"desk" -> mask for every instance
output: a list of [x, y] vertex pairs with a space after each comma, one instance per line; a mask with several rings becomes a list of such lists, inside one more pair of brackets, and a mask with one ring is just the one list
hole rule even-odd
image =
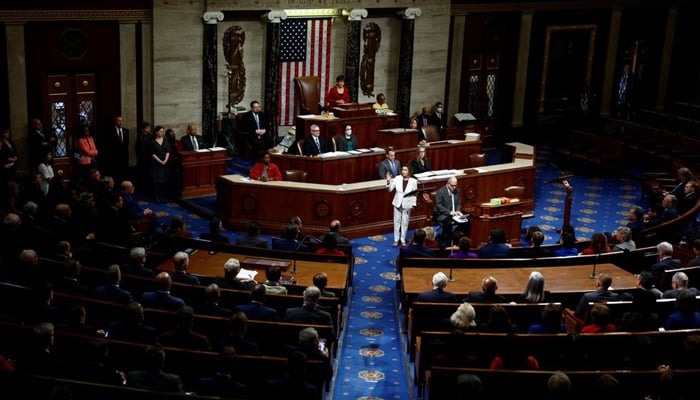
[[490, 230], [494, 228], [501, 228], [505, 231], [506, 237], [511, 246], [520, 246], [520, 238], [522, 214], [522, 204], [518, 202], [513, 204], [495, 205], [485, 203], [477, 206], [470, 219], [471, 225], [471, 231], [472, 247], [478, 248], [488, 243], [490, 235]]
[[228, 155], [226, 149], [219, 148], [215, 150], [205, 149], [198, 151], [181, 151], [183, 167], [182, 172], [183, 187], [182, 196], [184, 198], [194, 197], [215, 194], [215, 180], [217, 176], [225, 174], [226, 170], [226, 159]]
[[[293, 275], [299, 286], [309, 286], [313, 285], [313, 276], [319, 272], [325, 272], [328, 276], [328, 284], [326, 288], [343, 291], [347, 290], [348, 274], [348, 265], [339, 263], [316, 262], [310, 261], [297, 261], [296, 265], [298, 273]], [[210, 276], [223, 276], [223, 267], [226, 261], [231, 257], [236, 258], [241, 261], [252, 256], [226, 253], [218, 253], [210, 254], [209, 252], [201, 250], [195, 250], [189, 256], [190, 262], [188, 268], [188, 272], [199, 275]], [[172, 258], [164, 262], [155, 269], [165, 271], [173, 271]], [[261, 282], [265, 282], [265, 268], [255, 268], [258, 273], [256, 277], [256, 281]], [[287, 270], [282, 270], [282, 275], [290, 275], [293, 268], [294, 262], [293, 262]], [[279, 259], [269, 258], [272, 260], [281, 260]], [[246, 269], [254, 269], [247, 266]]]
[[[391, 146], [392, 146], [396, 149], [405, 149], [410, 148], [415, 149], [418, 144], [418, 130], [414, 129], [396, 128], [391, 129], [381, 129], [377, 131], [377, 146], [385, 148]], [[463, 138], [454, 138], [458, 140], [462, 140]]]
[[[522, 294], [533, 268], [524, 268], [505, 268], [496, 270], [483, 268], [453, 269], [454, 282], [449, 282], [446, 290], [456, 294], [460, 297], [465, 295], [472, 291], [481, 290], [482, 279], [486, 276], [492, 275], [498, 279], [498, 294]], [[597, 279], [590, 279], [592, 265], [579, 265], [577, 266], [560, 266], [544, 267], [538, 270], [545, 276], [545, 289], [553, 293], [584, 292], [595, 291]], [[442, 269], [432, 268], [403, 268], [401, 278], [402, 294], [412, 297], [432, 288], [432, 275], [439, 271], [449, 274], [449, 267], [445, 265]], [[630, 290], [637, 287], [637, 280], [633, 274], [613, 264], [607, 263], [596, 265], [596, 274], [607, 273], [613, 278], [612, 289], [619, 290]]]
[[[310, 234], [325, 234], [328, 230], [328, 223], [334, 219], [341, 220], [342, 234], [351, 238], [382, 234], [393, 230], [393, 213], [391, 205], [393, 193], [386, 191], [386, 179], [378, 179], [340, 185], [292, 182], [269, 182], [253, 181], [239, 175], [227, 175], [217, 177], [217, 215], [233, 229], [244, 230], [251, 219], [260, 220], [264, 232], [280, 232], [288, 223], [290, 216], [298, 215], [304, 222], [304, 230]], [[501, 196], [505, 187], [512, 185], [526, 186], [526, 195], [521, 201], [524, 212], [534, 210], [534, 195], [535, 171], [534, 146], [511, 142], [510, 146], [515, 154], [513, 162], [476, 168], [469, 175], [460, 170], [456, 175], [464, 212], [472, 213], [477, 205], [489, 201], [491, 197]], [[410, 228], [423, 227], [432, 212], [432, 205], [424, 199], [423, 193], [433, 198], [436, 190], [446, 184], [447, 176], [435, 176], [419, 181], [418, 206], [412, 211]]]
[[398, 114], [369, 114], [342, 118], [317, 115], [302, 115], [296, 117], [296, 141], [306, 138], [309, 134], [311, 125], [315, 124], [319, 126], [321, 131], [321, 136], [325, 139], [326, 143], [330, 144], [332, 138], [344, 133], [344, 127], [348, 124], [352, 126], [353, 134], [357, 137], [359, 148], [377, 147], [376, 132], [381, 129], [395, 128], [399, 127]]
[[[320, 183], [332, 185], [339, 185], [345, 183], [353, 183], [379, 179], [377, 165], [386, 158], [385, 152], [376, 151], [354, 155], [343, 152], [339, 152], [330, 157], [313, 157], [285, 154], [271, 154], [271, 162], [277, 165], [282, 171], [290, 169], [299, 169], [307, 172], [307, 182]], [[431, 166], [433, 170], [468, 167], [469, 154], [479, 153], [481, 149], [481, 141], [469, 142], [462, 140], [438, 144], [433, 144], [428, 147], [427, 155], [431, 161]], [[416, 146], [396, 151], [396, 159], [400, 161], [402, 165], [406, 165], [416, 156]]]

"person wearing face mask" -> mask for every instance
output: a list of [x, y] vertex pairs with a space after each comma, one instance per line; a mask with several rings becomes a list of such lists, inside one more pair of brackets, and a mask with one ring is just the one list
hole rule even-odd
[[346, 125], [343, 135], [337, 140], [338, 151], [347, 151], [356, 150], [359, 148], [356, 136], [352, 132], [352, 128], [350, 125]]
[[436, 102], [434, 108], [434, 110], [429, 120], [429, 123], [438, 127], [438, 129], [441, 135], [442, 136], [447, 126], [447, 117], [444, 111], [443, 104], [440, 102]]

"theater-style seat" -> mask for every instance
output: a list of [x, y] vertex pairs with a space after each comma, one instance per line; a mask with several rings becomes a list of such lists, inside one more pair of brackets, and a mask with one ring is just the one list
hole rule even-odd
[[296, 97], [298, 101], [298, 114], [301, 115], [312, 114], [317, 115], [321, 113], [320, 96], [320, 79], [316, 76], [299, 76], [294, 78], [297, 95]]
[[289, 170], [284, 170], [283, 174], [285, 180], [289, 181], [302, 182], [306, 182], [307, 176], [307, 172], [302, 170], [291, 169]]

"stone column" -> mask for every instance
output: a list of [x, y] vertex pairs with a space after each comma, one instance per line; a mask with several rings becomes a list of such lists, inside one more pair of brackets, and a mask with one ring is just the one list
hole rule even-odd
[[669, 75], [670, 73], [670, 68], [676, 25], [678, 14], [678, 7], [673, 7], [668, 10], [665, 35], [662, 53], [660, 59], [659, 78], [656, 105], [656, 111], [662, 111], [665, 109]]
[[617, 62], [617, 53], [619, 37], [622, 9], [616, 8], [611, 11], [610, 31], [608, 37], [608, 45], [607, 49], [603, 83], [601, 97], [600, 112], [600, 116], [604, 118], [609, 117], [611, 109], [611, 102], [613, 95], [613, 89], [615, 78], [615, 69]]
[[368, 14], [367, 9], [351, 9], [348, 14], [348, 20], [346, 38], [345, 82], [346, 87], [350, 88], [351, 102], [358, 102], [359, 80], [359, 70], [361, 54], [360, 53], [361, 31], [361, 24], [362, 18], [366, 18]]
[[[445, 108], [454, 110], [453, 114], [459, 111], [460, 99], [460, 93], [459, 89], [462, 84], [462, 67], [463, 57], [459, 57], [451, 56], [450, 61], [449, 75], [447, 78], [451, 89], [448, 91], [445, 103]], [[452, 45], [450, 49], [450, 54], [455, 55], [464, 53], [464, 38], [467, 14], [459, 14], [453, 16], [452, 27]], [[450, 125], [452, 118], [448, 118], [448, 125]]]
[[[126, 125], [130, 130], [130, 143], [135, 143], [139, 125], [137, 118], [137, 83], [136, 78], [137, 72], [136, 68], [137, 64], [136, 59], [136, 24], [131, 21], [120, 21], [119, 29], [120, 55], [120, 76], [121, 96], [120, 112], [125, 121]], [[130, 145], [129, 154], [130, 161], [136, 161], [135, 147]]]
[[515, 72], [515, 80], [513, 104], [513, 109], [511, 127], [522, 127], [526, 92], [527, 77], [529, 57], [531, 32], [532, 28], [533, 13], [532, 9], [522, 12], [521, 19], [521, 25], [519, 37], [519, 44], [516, 69]]
[[397, 91], [397, 103], [396, 108], [400, 114], [400, 122], [403, 127], [407, 127], [410, 117], [411, 90], [412, 78], [413, 50], [415, 27], [415, 18], [420, 16], [422, 12], [420, 8], [407, 8], [399, 13], [403, 19], [401, 27], [401, 34], [399, 56], [399, 65]]
[[264, 110], [268, 117], [268, 124], [265, 128], [271, 133], [272, 137], [276, 139], [278, 135], [279, 101], [279, 73], [281, 34], [281, 21], [286, 19], [288, 14], [283, 10], [272, 10], [267, 15], [267, 41], [265, 47], [265, 67], [264, 102]]
[[224, 14], [219, 11], [208, 11], [203, 14], [202, 19], [204, 24], [203, 41], [203, 65], [202, 88], [202, 123], [201, 132], [208, 144], [214, 144], [217, 137], [215, 130], [215, 122], [217, 115], [217, 23], [224, 20]]
[[[29, 120], [35, 116], [29, 117], [28, 112], [26, 63], [25, 59], [25, 22], [14, 23], [5, 22], [6, 36], [6, 45], [8, 68], [8, 83], [9, 105], [10, 127], [17, 150], [20, 155], [28, 154], [28, 142]], [[18, 175], [29, 173], [28, 157], [19, 157]], [[46, 130], [50, 126], [49, 121], [43, 121]], [[42, 118], [41, 114], [35, 117]]]

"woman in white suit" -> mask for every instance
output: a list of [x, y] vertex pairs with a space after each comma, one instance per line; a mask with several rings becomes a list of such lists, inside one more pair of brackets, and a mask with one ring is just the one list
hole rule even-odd
[[393, 208], [394, 238], [393, 247], [397, 247], [400, 240], [402, 246], [406, 246], [406, 233], [409, 223], [412, 208], [416, 206], [416, 197], [415, 192], [417, 188], [417, 180], [409, 176], [409, 171], [408, 166], [403, 166], [401, 170], [401, 174], [392, 179], [390, 173], [387, 173], [387, 191], [396, 191], [392, 203]]

